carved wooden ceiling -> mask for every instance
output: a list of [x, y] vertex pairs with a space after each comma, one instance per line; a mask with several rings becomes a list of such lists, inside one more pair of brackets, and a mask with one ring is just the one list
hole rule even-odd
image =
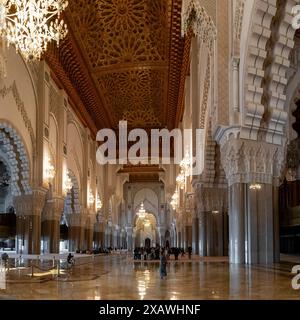
[[163, 127], [174, 128], [178, 122], [178, 116], [177, 112], [180, 108], [181, 76], [183, 65], [188, 63], [184, 57], [184, 51], [185, 41], [180, 36], [181, 10], [182, 0], [77, 0], [70, 1], [64, 17], [68, 25], [70, 32], [59, 48], [53, 46], [47, 51], [46, 59], [52, 70], [57, 80], [66, 90], [76, 107], [77, 111], [94, 133], [99, 129], [104, 127], [117, 128], [119, 120], [127, 120], [130, 127], [149, 128], [159, 128]]

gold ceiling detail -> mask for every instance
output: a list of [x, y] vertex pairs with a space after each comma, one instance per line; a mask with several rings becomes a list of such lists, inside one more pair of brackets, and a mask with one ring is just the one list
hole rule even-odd
[[182, 107], [181, 98], [183, 90], [182, 71], [187, 69], [189, 59], [184, 57], [184, 52], [188, 52], [190, 40], [186, 41], [181, 36], [181, 12], [182, 0], [78, 0], [71, 1], [63, 17], [69, 27], [69, 33], [59, 48], [51, 45], [45, 56], [47, 62], [52, 70], [51, 74], [58, 86], [65, 89], [75, 110], [80, 118], [91, 130], [94, 136], [100, 128], [112, 128], [117, 129], [119, 120], [128, 120], [130, 127], [157, 128], [167, 127], [171, 129], [178, 125]]
[[167, 102], [170, 40], [171, 32], [171, 20], [172, 0], [98, 0], [92, 1], [81, 0], [71, 2], [68, 11], [68, 21], [78, 44], [81, 50], [105, 107], [111, 111], [115, 129], [120, 119], [129, 119], [129, 125], [143, 127], [163, 126], [164, 118]]
[[70, 10], [72, 18], [71, 24], [78, 32], [77, 36], [84, 46], [84, 49], [89, 61], [90, 67], [94, 69], [117, 64], [147, 62], [167, 61], [169, 54], [169, 36], [170, 30], [168, 8], [169, 0], [104, 0], [92, 1], [80, 0], [70, 3]]
[[165, 97], [167, 80], [165, 71], [155, 70], [148, 68], [142, 68], [140, 69], [133, 69], [122, 72], [113, 72], [102, 75], [98, 80], [100, 86], [102, 86], [106, 101], [110, 102], [114, 115], [116, 116], [115, 120], [117, 123], [120, 119], [127, 120], [130, 127], [161, 127], [161, 108], [166, 104]]

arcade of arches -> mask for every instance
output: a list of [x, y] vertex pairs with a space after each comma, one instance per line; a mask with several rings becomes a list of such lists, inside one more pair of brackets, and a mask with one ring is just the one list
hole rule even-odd
[[[292, 28], [291, 8], [300, 0], [156, 0], [126, 1], [128, 6], [121, 6], [121, 1], [71, 1], [64, 15], [70, 31], [59, 47], [51, 44], [41, 61], [25, 61], [13, 47], [8, 48], [0, 41], [0, 250], [12, 250], [19, 254], [55, 254], [69, 251], [91, 252], [100, 248], [123, 249], [132, 254], [136, 247], [177, 247], [186, 250], [191, 246], [193, 258], [223, 257], [228, 265], [271, 265], [280, 261], [281, 254], [298, 256], [300, 252], [300, 32]], [[171, 159], [170, 164], [99, 164], [95, 158], [100, 143], [96, 139], [98, 130], [106, 128], [118, 131], [118, 122], [126, 120], [129, 129], [191, 129], [191, 138], [184, 142], [183, 159], [186, 152], [199, 166], [197, 174], [180, 176], [182, 167]], [[145, 211], [145, 218], [138, 216], [142, 203]], [[196, 139], [196, 129], [200, 137]]]

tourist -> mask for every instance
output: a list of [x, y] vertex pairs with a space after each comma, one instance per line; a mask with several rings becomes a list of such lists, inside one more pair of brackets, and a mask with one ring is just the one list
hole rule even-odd
[[167, 259], [165, 254], [165, 250], [163, 249], [162, 248], [160, 259], [160, 276], [162, 280], [166, 275], [167, 277], [167, 272], [166, 268], [167, 264]]

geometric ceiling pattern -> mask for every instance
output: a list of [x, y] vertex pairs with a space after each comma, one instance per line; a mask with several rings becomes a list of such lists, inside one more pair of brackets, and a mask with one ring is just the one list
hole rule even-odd
[[161, 127], [163, 122], [161, 110], [166, 109], [168, 78], [171, 24], [171, 9], [172, 1], [166, 0], [127, 0], [123, 1], [115, 0], [109, 1], [105, 0], [91, 1], [80, 0], [69, 3], [69, 26], [72, 30], [87, 62], [91, 74], [104, 103], [112, 112], [114, 127], [118, 125], [120, 119], [127, 120], [132, 127], [138, 124], [147, 127], [157, 126]]
[[59, 49], [51, 45], [46, 55], [46, 60], [68, 93], [72, 93], [77, 108], [90, 127], [93, 121], [93, 131], [106, 127], [117, 128], [119, 120], [127, 120], [130, 127], [149, 128], [175, 128], [182, 67], [185, 42], [180, 34], [181, 26], [181, 12], [182, 0], [77, 0], [70, 1], [64, 15], [69, 31], [67, 38], [61, 43]]

